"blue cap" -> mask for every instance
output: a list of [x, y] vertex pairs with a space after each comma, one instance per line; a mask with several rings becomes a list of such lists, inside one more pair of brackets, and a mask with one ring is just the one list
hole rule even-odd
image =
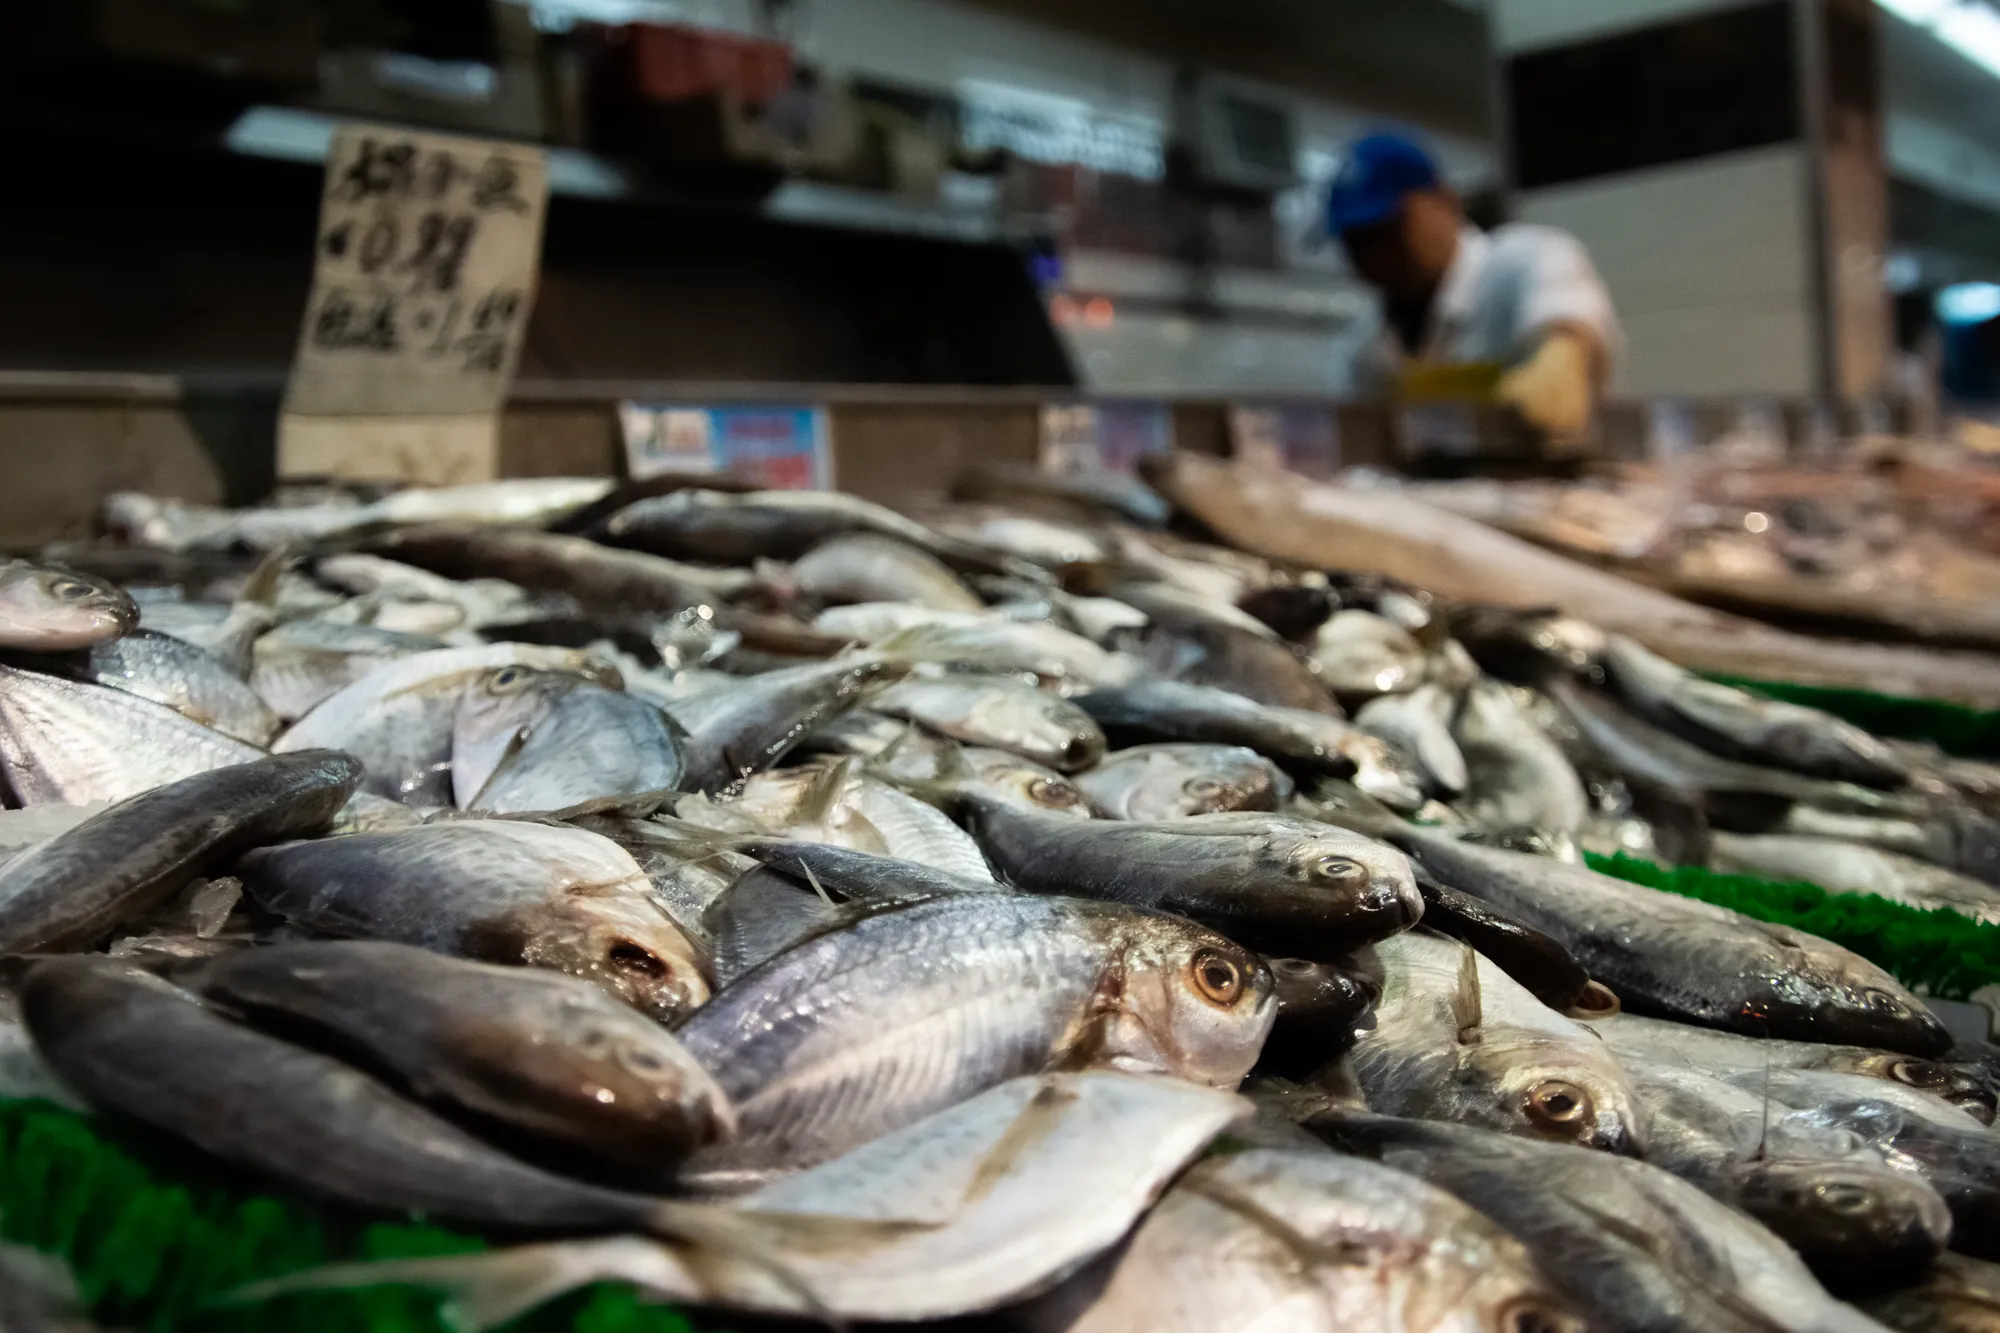
[[1411, 139], [1392, 133], [1375, 133], [1350, 144], [1345, 160], [1331, 185], [1327, 203], [1327, 228], [1330, 234], [1372, 225], [1397, 216], [1408, 193], [1438, 188], [1443, 181], [1436, 163], [1423, 147]]

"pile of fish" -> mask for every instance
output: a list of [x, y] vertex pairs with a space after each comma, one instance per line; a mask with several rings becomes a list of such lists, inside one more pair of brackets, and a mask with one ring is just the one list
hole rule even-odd
[[918, 519], [843, 495], [545, 480], [216, 510], [117, 496], [107, 540], [0, 565], [0, 979], [0, 1095], [49, 1097], [150, 1127], [304, 1194], [484, 1227], [509, 1244], [485, 1254], [315, 1270], [237, 1293], [404, 1281], [444, 1292], [461, 1327], [492, 1327], [576, 1286], [611, 1278], [688, 1307], [826, 1323], [963, 1319], [1023, 1330], [1755, 1331], [2000, 1328], [2000, 1050], [1959, 1039], [1887, 971], [1828, 941], [1593, 872], [1585, 848], [1800, 878], [2000, 922], [2000, 773], [1705, 681], [1625, 638], [1557, 614], [1451, 604], [1368, 572], [1287, 567], [1170, 533], [1167, 505], [1133, 481], [993, 474]]

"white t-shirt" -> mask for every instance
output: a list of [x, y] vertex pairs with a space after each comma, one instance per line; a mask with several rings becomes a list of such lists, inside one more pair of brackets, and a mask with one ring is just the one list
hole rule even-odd
[[1448, 365], [1483, 363], [1510, 365], [1528, 355], [1541, 334], [1555, 325], [1575, 325], [1595, 334], [1609, 359], [1619, 351], [1620, 333], [1610, 297], [1582, 243], [1564, 231], [1534, 224], [1507, 224], [1488, 234], [1468, 225], [1462, 232], [1457, 254], [1440, 287], [1422, 344], [1413, 359], [1379, 314], [1355, 363], [1355, 389], [1362, 394], [1387, 393], [1409, 359]]

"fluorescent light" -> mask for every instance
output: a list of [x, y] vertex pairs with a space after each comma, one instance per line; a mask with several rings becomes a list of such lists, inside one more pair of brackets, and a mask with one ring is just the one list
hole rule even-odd
[[1928, 30], [1939, 40], [1991, 73], [2000, 75], [2000, 11], [1984, 0], [1877, 0], [1878, 5], [1896, 16]]
[[1936, 312], [1943, 321], [1950, 324], [1967, 325], [1983, 323], [2000, 315], [2000, 285], [1983, 282], [1956, 284], [1940, 290], [1935, 299]]

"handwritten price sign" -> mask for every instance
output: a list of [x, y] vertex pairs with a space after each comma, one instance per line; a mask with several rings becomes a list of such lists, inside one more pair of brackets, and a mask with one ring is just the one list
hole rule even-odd
[[329, 154], [316, 249], [314, 279], [288, 393], [280, 453], [284, 471], [468, 481], [490, 473], [497, 459], [497, 414], [515, 370], [534, 294], [547, 192], [545, 156], [532, 147], [354, 125], [338, 131]]

